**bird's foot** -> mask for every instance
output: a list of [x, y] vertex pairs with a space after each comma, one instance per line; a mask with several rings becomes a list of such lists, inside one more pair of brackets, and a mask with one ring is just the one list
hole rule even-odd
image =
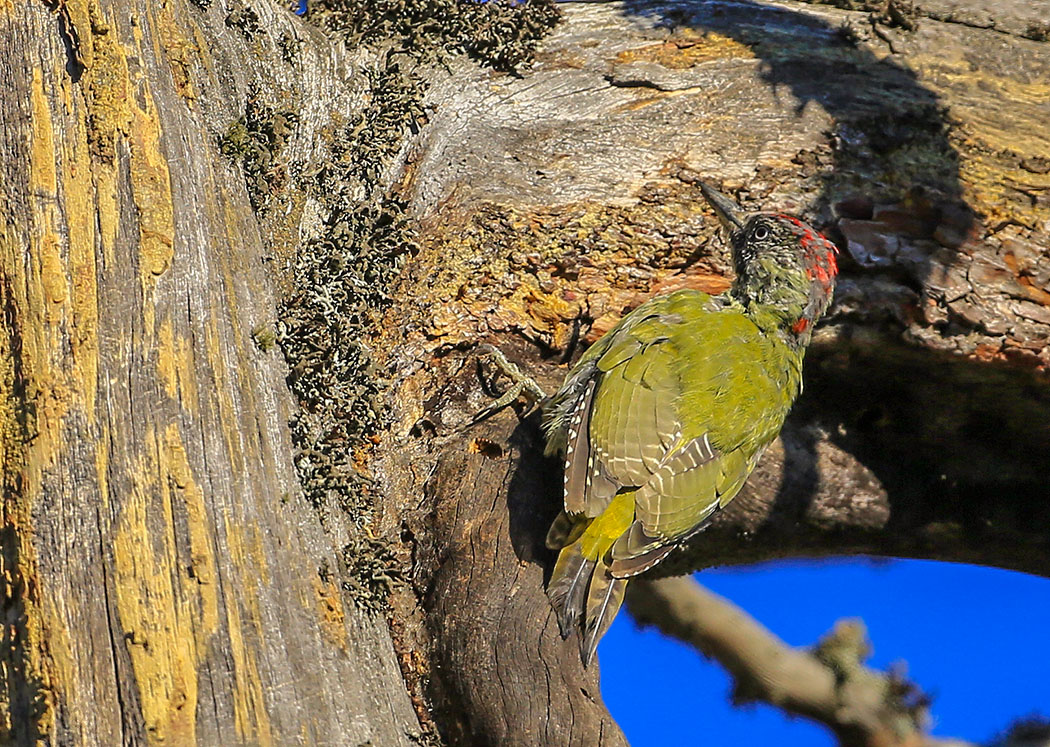
[[531, 402], [530, 408], [545, 399], [547, 395], [535, 380], [523, 373], [517, 365], [508, 360], [502, 351], [488, 343], [478, 346], [477, 350], [480, 356], [488, 357], [501, 374], [506, 376], [512, 382], [510, 387], [492, 403], [474, 415], [469, 425], [473, 425], [514, 403], [524, 394]]

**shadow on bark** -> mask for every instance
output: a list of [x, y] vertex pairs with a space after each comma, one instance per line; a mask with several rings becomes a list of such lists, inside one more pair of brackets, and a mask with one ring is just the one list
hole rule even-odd
[[[762, 63], [760, 78], [776, 92], [786, 88], [798, 102], [794, 110], [800, 116], [810, 104], [821, 106], [834, 120], [832, 164], [819, 175], [825, 188], [807, 211], [828, 221], [835, 196], [854, 191], [858, 199], [835, 206], [836, 213], [852, 219], [872, 218], [867, 200], [901, 200], [908, 191], [929, 190], [929, 196], [913, 195], [926, 211], [909, 217], [925, 222], [925, 238], [933, 238], [937, 227], [960, 243], [974, 225], [975, 216], [962, 197], [957, 152], [949, 140], [945, 108], [937, 94], [920, 84], [914, 72], [889, 59], [880, 59], [856, 43], [855, 32], [849, 26], [835, 27], [812, 15], [743, 0], [654, 3], [634, 1], [625, 4], [625, 12], [650, 19], [673, 33], [684, 29], [724, 35], [747, 47]], [[799, 162], [799, 177], [814, 175], [814, 164]], [[872, 181], [883, 186], [871, 195]]]
[[[817, 432], [870, 468], [888, 494], [888, 523], [870, 527], [842, 526], [844, 544], [863, 552], [937, 558], [950, 546], [950, 559], [992, 563], [1043, 574], [1049, 571], [1046, 506], [1034, 499], [1050, 476], [1050, 400], [1035, 374], [1018, 367], [949, 358], [889, 341], [814, 351], [807, 365], [806, 390], [785, 430], [785, 451], [779, 491], [770, 510], [772, 542], [786, 554], [820, 554], [828, 534], [788, 539], [785, 518], [803, 516], [821, 481]], [[806, 212], [816, 215], [833, 236], [852, 249], [840, 259], [846, 275], [882, 273], [921, 294], [930, 280], [934, 252], [941, 264], [979, 229], [973, 210], [963, 201], [957, 153], [949, 139], [945, 105], [908, 68], [859, 47], [849, 27], [836, 28], [811, 15], [743, 0], [728, 2], [626, 3], [627, 12], [654, 20], [677, 37], [683, 29], [725, 35], [746, 46], [762, 61], [761, 77], [773, 90], [787, 89], [798, 102], [796, 112], [817, 103], [834, 119], [832, 163], [819, 177], [823, 189]], [[685, 558], [667, 564], [663, 573], [726, 560], [736, 555], [709, 533], [700, 534]], [[900, 251], [892, 257], [868, 255], [860, 240], [871, 226], [901, 233]], [[878, 19], [872, 16], [872, 29], [884, 22], [907, 28], [914, 18]], [[813, 176], [813, 164], [799, 161], [800, 178]]]
[[511, 437], [511, 446], [523, 454], [516, 467], [506, 494], [510, 536], [516, 557], [523, 563], [534, 563], [543, 567], [545, 586], [557, 555], [546, 547], [545, 540], [548, 529], [560, 510], [561, 470], [558, 460], [543, 457], [543, 438], [540, 426], [540, 413], [536, 411], [520, 421]]

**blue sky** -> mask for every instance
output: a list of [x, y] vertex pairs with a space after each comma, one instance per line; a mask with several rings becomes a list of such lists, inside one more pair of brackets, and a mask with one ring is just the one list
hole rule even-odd
[[[1050, 580], [997, 569], [926, 561], [853, 558], [821, 561], [800, 561], [706, 570], [697, 574], [698, 580], [745, 609], [792, 646], [810, 646], [841, 617], [861, 617], [866, 623], [875, 651], [869, 664], [882, 668], [899, 659], [907, 662], [910, 675], [933, 697], [934, 734], [984, 742], [1018, 717], [1050, 712]], [[801, 719], [791, 719], [767, 705], [737, 709], [728, 705], [729, 680], [721, 669], [689, 648], [650, 629], [639, 630], [626, 612], [621, 613], [599, 647], [603, 697], [633, 747], [703, 744], [707, 746], [775, 744], [781, 747], [831, 747], [835, 742], [824, 729]], [[645, 662], [646, 682], [640, 686], [630, 679], [634, 664]]]

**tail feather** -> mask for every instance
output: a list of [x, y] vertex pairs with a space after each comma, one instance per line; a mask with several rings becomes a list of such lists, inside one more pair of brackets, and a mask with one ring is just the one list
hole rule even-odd
[[584, 666], [588, 666], [593, 657], [599, 642], [612, 623], [623, 601], [627, 583], [626, 579], [613, 578], [604, 563], [599, 563], [592, 575], [587, 597], [584, 630], [580, 640], [581, 654]]
[[546, 536], [545, 543], [548, 549], [559, 550], [577, 541], [584, 532], [591, 522], [570, 516], [567, 512], [561, 511], [552, 524]]
[[674, 548], [674, 544], [667, 544], [656, 548], [636, 557], [623, 559], [613, 559], [610, 568], [610, 573], [618, 578], [628, 578], [643, 573], [661, 562]]
[[581, 657], [586, 667], [592, 660], [599, 641], [608, 629], [623, 601], [627, 580], [613, 577], [604, 561], [587, 559], [583, 554], [580, 542], [574, 542], [562, 550], [555, 565], [548, 587], [547, 592], [556, 613], [562, 638], [568, 638], [574, 631], [579, 634]]
[[583, 556], [579, 543], [575, 543], [562, 550], [555, 565], [548, 585], [547, 594], [556, 613], [562, 638], [568, 638], [576, 627], [579, 618], [584, 609], [590, 579], [597, 564]]

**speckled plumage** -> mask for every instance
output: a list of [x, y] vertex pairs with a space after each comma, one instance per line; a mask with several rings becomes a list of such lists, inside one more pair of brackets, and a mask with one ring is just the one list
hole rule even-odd
[[745, 219], [731, 201], [705, 186], [704, 191], [729, 229], [737, 277], [729, 293], [716, 297], [686, 289], [650, 300], [632, 312], [587, 351], [544, 407], [548, 453], [564, 456], [564, 510], [549, 531], [548, 545], [561, 551], [548, 588], [564, 637], [580, 626], [581, 655], [587, 664], [621, 602], [627, 579], [657, 564], [671, 549], [703, 527], [712, 514], [735, 497], [767, 445], [775, 439], [801, 387], [802, 358], [814, 324], [829, 304], [836, 270], [834, 246], [806, 224], [789, 216], [761, 213]]

